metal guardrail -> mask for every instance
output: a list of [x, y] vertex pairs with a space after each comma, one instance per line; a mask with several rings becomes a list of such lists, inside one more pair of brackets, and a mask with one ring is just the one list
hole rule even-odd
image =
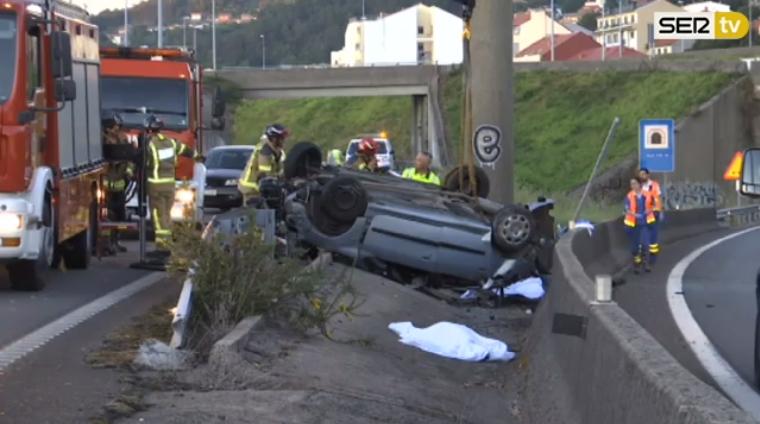
[[755, 223], [760, 221], [760, 205], [752, 205], [748, 206], [722, 209], [717, 211], [717, 218], [718, 220], [731, 226], [744, 225]]

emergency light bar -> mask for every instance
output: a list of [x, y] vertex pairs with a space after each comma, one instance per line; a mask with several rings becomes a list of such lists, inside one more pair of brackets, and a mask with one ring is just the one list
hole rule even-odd
[[117, 47], [115, 48], [100, 48], [101, 58], [111, 58], [134, 59], [149, 60], [156, 61], [165, 60], [185, 62], [195, 62], [194, 53], [181, 49], [138, 48], [126, 47]]

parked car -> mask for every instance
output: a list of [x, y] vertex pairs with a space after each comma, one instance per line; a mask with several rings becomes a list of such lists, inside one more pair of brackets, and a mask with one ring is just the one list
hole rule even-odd
[[352, 140], [348, 144], [346, 152], [346, 165], [351, 166], [355, 163], [358, 158], [358, 147], [360, 142], [365, 138], [371, 138], [378, 144], [378, 151], [376, 155], [379, 167], [390, 171], [395, 170], [396, 165], [395, 156], [395, 152], [391, 141], [382, 134], [359, 137]]
[[208, 153], [206, 159], [206, 183], [204, 204], [206, 208], [227, 209], [242, 206], [242, 195], [237, 188], [238, 180], [252, 154], [255, 150], [255, 146], [247, 145], [235, 145], [233, 146], [221, 146], [211, 149]]
[[[280, 199], [275, 185], [267, 189], [269, 206], [282, 209], [290, 238], [301, 245], [317, 247], [351, 259], [360, 267], [387, 275], [406, 283], [421, 277], [430, 283], [472, 287], [476, 284], [507, 285], [540, 271], [549, 273], [554, 243], [554, 222], [549, 212], [553, 209], [553, 201], [544, 199], [532, 205], [502, 205], [485, 199], [487, 192], [475, 197], [449, 190], [459, 182], [458, 171], [450, 173], [442, 188], [386, 175], [367, 173], [340, 167], [322, 167], [320, 149], [311, 143], [300, 143], [293, 147], [285, 162], [287, 188]], [[488, 187], [484, 180], [479, 187]]]

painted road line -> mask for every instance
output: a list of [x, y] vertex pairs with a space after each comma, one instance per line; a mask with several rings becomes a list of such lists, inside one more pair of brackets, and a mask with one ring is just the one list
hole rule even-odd
[[686, 271], [692, 263], [707, 251], [725, 242], [735, 238], [760, 229], [755, 227], [719, 239], [697, 249], [681, 260], [670, 273], [667, 284], [667, 298], [670, 310], [676, 323], [691, 349], [708, 372], [720, 387], [738, 406], [746, 411], [755, 419], [760, 421], [760, 395], [744, 381], [724, 358], [720, 354], [697, 323], [689, 308], [683, 293], [683, 278]]
[[40, 348], [57, 337], [81, 324], [96, 315], [125, 300], [160, 281], [165, 277], [164, 273], [157, 272], [149, 274], [127, 285], [109, 293], [65, 315], [0, 349], [0, 374], [14, 363], [35, 350]]

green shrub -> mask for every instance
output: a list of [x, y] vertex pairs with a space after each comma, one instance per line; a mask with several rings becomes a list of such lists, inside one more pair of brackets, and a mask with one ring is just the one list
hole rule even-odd
[[319, 269], [307, 270], [302, 262], [288, 258], [276, 258], [274, 246], [264, 243], [261, 232], [255, 229], [242, 234], [232, 236], [218, 234], [203, 238], [198, 231], [188, 227], [178, 228], [171, 247], [172, 255], [169, 267], [170, 272], [182, 278], [190, 272], [194, 283], [190, 343], [199, 350], [204, 351], [228, 332], [245, 317], [258, 315], [269, 316], [303, 331], [316, 329], [329, 338], [329, 322], [336, 315], [350, 316], [360, 304], [353, 290], [342, 274], [337, 276]]

